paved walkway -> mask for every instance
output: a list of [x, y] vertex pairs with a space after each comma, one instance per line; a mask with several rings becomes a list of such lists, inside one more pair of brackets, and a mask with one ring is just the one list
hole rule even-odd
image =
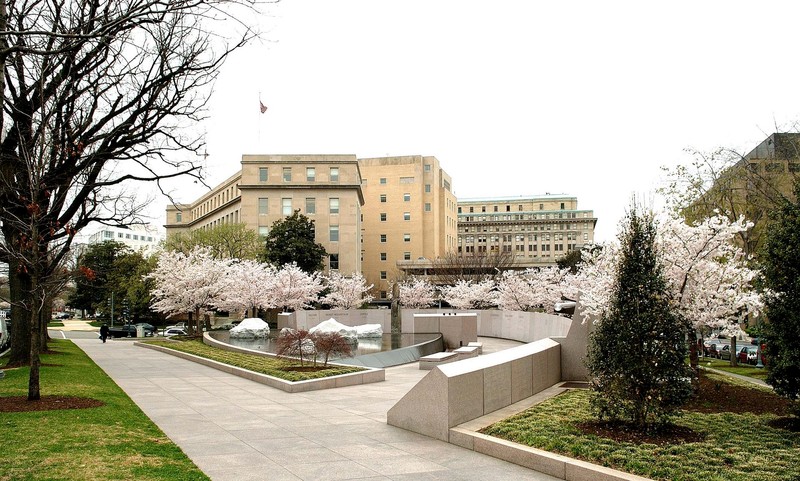
[[[291, 394], [165, 354], [134, 346], [131, 342], [113, 340], [105, 344], [96, 339], [73, 339], [192, 460], [213, 481], [282, 480], [341, 480], [350, 479], [389, 480], [552, 480], [556, 478], [443, 442], [387, 425], [386, 412], [429, 371], [419, 371], [416, 363], [387, 369], [385, 382], [305, 393]], [[502, 349], [519, 343], [483, 338], [485, 352]]]

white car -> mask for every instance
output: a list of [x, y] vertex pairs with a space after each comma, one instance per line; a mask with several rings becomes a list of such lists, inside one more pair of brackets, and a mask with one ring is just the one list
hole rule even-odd
[[162, 336], [172, 336], [181, 335], [185, 336], [189, 334], [182, 328], [174, 327], [170, 327], [162, 331]]

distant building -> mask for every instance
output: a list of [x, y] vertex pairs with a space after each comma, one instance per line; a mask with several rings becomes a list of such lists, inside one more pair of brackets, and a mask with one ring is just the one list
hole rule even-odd
[[364, 202], [359, 165], [354, 155], [242, 155], [240, 171], [193, 202], [167, 207], [167, 234], [198, 229], [206, 229], [227, 223], [243, 223], [263, 236], [267, 235], [273, 223], [299, 210], [314, 222], [316, 241], [324, 246], [328, 256], [325, 262], [325, 270], [337, 270], [346, 275], [361, 271], [361, 208]]
[[124, 244], [134, 250], [139, 251], [141, 250], [148, 254], [154, 252], [159, 248], [159, 244], [164, 240], [165, 236], [155, 227], [147, 225], [137, 225], [128, 227], [118, 227], [104, 226], [97, 232], [89, 236], [88, 240], [88, 244], [94, 244], [109, 241], [115, 241]]
[[465, 258], [500, 256], [510, 258], [509, 266], [518, 269], [546, 265], [554, 265], [556, 260], [573, 250], [579, 250], [585, 245], [594, 243], [594, 232], [597, 220], [592, 210], [579, 209], [577, 197], [562, 194], [547, 194], [526, 196], [459, 199], [458, 204], [458, 256]]

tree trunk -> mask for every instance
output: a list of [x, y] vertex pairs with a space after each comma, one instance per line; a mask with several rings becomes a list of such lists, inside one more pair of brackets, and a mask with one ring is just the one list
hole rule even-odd
[[[30, 369], [27, 401], [34, 401], [40, 399], [40, 342], [41, 320], [41, 310], [37, 309], [38, 305], [33, 307], [31, 314], [30, 323], [31, 328], [30, 337]], [[31, 284], [35, 287], [35, 282]]]
[[736, 349], [736, 338], [734, 335], [732, 338], [731, 336], [731, 341], [730, 346], [731, 350], [730, 355], [731, 353], [730, 364], [731, 366], [736, 367], [738, 362], [738, 359]]
[[689, 336], [691, 341], [689, 347], [689, 352], [690, 366], [694, 374], [694, 378], [693, 385], [695, 393], [699, 391], [699, 382], [700, 376], [698, 343], [696, 330], [691, 330]]
[[11, 331], [12, 345], [8, 365], [13, 366], [30, 365], [31, 340], [31, 330], [30, 325], [31, 313], [28, 308], [31, 304], [30, 294], [31, 290], [29, 275], [18, 273], [19, 263], [12, 259], [9, 263], [9, 282], [10, 298], [12, 303], [11, 314]]

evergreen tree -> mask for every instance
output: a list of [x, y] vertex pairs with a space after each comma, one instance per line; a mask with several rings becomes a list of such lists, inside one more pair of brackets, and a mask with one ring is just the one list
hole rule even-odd
[[323, 267], [323, 259], [327, 254], [325, 248], [320, 244], [315, 242], [315, 231], [313, 221], [296, 210], [293, 214], [281, 220], [274, 222], [265, 240], [265, 252], [263, 260], [279, 268], [285, 265], [294, 263], [302, 270], [307, 273], [312, 273], [319, 270]]
[[800, 182], [795, 182], [795, 202], [785, 199], [783, 205], [772, 214], [772, 222], [768, 232], [762, 258], [764, 283], [768, 291], [765, 312], [768, 322], [764, 327], [765, 335], [768, 373], [766, 380], [777, 393], [795, 402], [796, 413], [800, 406], [800, 328], [800, 258]]
[[591, 405], [601, 420], [616, 420], [629, 421], [641, 429], [649, 429], [665, 423], [691, 395], [692, 371], [684, 361], [687, 354], [686, 337], [690, 324], [673, 309], [663, 267], [656, 245], [656, 228], [652, 215], [639, 213], [633, 204], [620, 234], [621, 256], [617, 265], [609, 309], [602, 315], [591, 337], [587, 361], [593, 393]]

